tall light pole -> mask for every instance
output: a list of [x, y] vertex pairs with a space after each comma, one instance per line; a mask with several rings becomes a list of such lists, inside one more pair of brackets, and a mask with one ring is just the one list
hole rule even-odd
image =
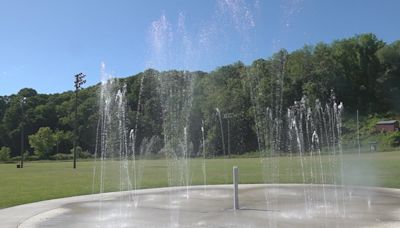
[[75, 134], [74, 141], [74, 145], [73, 164], [73, 168], [76, 169], [76, 164], [77, 154], [76, 154], [78, 135], [78, 112], [78, 92], [81, 87], [82, 84], [86, 83], [86, 80], [84, 80], [85, 76], [87, 76], [82, 73], [80, 73], [75, 75], [75, 116], [75, 124], [74, 128]]
[[20, 155], [21, 159], [20, 164], [20, 168], [23, 168], [24, 158], [24, 118], [25, 120], [24, 113], [24, 105], [26, 102], [26, 97], [22, 97], [20, 101], [21, 109], [21, 150]]

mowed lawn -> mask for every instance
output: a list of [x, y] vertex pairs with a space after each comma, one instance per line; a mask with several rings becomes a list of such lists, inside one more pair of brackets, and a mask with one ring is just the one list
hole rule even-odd
[[[238, 166], [240, 171], [240, 183], [264, 183], [268, 182], [281, 183], [321, 183], [323, 179], [325, 183], [332, 183], [335, 178], [344, 177], [346, 184], [400, 188], [400, 152], [384, 152], [359, 155], [343, 155], [343, 167], [339, 157], [322, 156], [320, 161], [319, 156], [313, 157], [277, 157], [262, 160], [258, 158], [206, 159], [206, 184], [224, 184], [231, 183], [231, 172], [232, 166]], [[101, 171], [99, 162], [89, 161], [79, 161], [76, 170], [72, 169], [72, 161], [66, 162], [27, 162], [23, 169], [17, 169], [15, 164], [0, 164], [0, 208], [44, 200], [79, 195], [98, 193], [101, 185], [99, 179]], [[142, 173], [136, 180], [137, 188], [145, 188], [164, 187], [169, 185], [168, 176], [168, 162], [164, 160], [144, 160], [135, 162], [136, 170], [140, 169]], [[103, 171], [104, 177], [104, 191], [116, 191], [120, 189], [119, 180], [120, 162], [108, 162]], [[203, 159], [192, 159], [188, 164], [190, 185], [204, 185]], [[185, 183], [186, 177], [177, 175], [177, 179], [182, 180], [181, 183]], [[180, 165], [176, 170], [185, 170], [186, 165]], [[131, 177], [135, 176], [130, 172]]]

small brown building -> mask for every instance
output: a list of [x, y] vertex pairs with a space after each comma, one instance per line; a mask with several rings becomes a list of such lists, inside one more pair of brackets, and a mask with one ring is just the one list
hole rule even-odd
[[390, 132], [399, 131], [399, 121], [395, 120], [389, 120], [387, 121], [379, 121], [376, 125], [376, 131], [381, 132]]

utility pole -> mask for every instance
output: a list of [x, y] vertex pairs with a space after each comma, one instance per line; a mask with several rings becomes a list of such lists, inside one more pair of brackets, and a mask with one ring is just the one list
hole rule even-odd
[[20, 164], [20, 168], [23, 168], [24, 162], [24, 118], [25, 120], [24, 113], [24, 105], [26, 102], [26, 97], [22, 97], [21, 102], [20, 100], [21, 110], [21, 150], [20, 155], [21, 159]]
[[85, 76], [87, 76], [82, 73], [80, 73], [75, 75], [75, 117], [74, 132], [75, 130], [74, 145], [73, 164], [73, 168], [76, 169], [76, 165], [77, 153], [76, 153], [78, 136], [78, 92], [81, 87], [82, 84], [86, 83], [86, 80], [84, 80]]

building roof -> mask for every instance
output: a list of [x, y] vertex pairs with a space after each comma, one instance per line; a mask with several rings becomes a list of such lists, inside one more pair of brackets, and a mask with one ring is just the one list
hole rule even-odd
[[395, 120], [388, 120], [386, 121], [380, 121], [376, 124], [379, 125], [383, 125], [394, 124], [399, 121]]

